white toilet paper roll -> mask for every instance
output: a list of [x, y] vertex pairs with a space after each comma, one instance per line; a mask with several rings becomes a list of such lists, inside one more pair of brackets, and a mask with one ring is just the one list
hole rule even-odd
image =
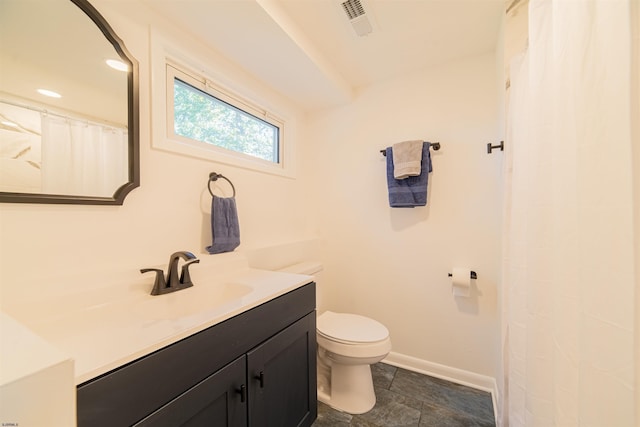
[[469, 297], [471, 288], [471, 270], [467, 268], [458, 267], [454, 267], [452, 271], [452, 292], [454, 296], [465, 297]]

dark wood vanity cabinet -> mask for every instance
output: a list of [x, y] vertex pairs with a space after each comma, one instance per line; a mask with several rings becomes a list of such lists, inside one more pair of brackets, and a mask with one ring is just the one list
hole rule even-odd
[[[315, 312], [302, 319], [254, 349], [247, 354], [249, 425], [253, 427], [282, 426], [311, 426], [317, 415], [316, 373], [308, 372], [310, 368], [316, 369], [315, 338]], [[313, 329], [309, 328], [313, 323]]]
[[306, 285], [162, 349], [98, 378], [78, 386], [78, 426], [203, 426], [259, 426], [280, 427], [311, 426], [317, 415], [316, 386], [315, 283]]
[[247, 426], [247, 410], [245, 402], [239, 394], [246, 387], [245, 376], [246, 371], [245, 362], [245, 357], [241, 357], [187, 391], [141, 421], [134, 426], [157, 427], [164, 426], [168, 427], [215, 426], [234, 427]]

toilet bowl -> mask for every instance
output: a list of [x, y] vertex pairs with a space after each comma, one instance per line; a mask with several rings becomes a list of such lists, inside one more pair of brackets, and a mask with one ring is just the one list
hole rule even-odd
[[372, 379], [370, 365], [379, 362], [387, 356], [391, 349], [391, 342], [387, 328], [377, 321], [360, 315], [326, 311], [317, 317], [318, 371], [318, 398], [323, 402], [336, 409], [353, 414], [359, 414], [369, 411], [375, 405], [376, 399]]
[[[387, 356], [391, 349], [391, 342], [388, 329], [379, 322], [361, 315], [323, 311], [317, 318], [317, 393], [320, 401], [336, 409], [353, 414], [362, 414], [372, 409], [376, 401], [370, 365], [379, 362]], [[319, 274], [323, 267], [320, 263], [306, 262], [290, 266], [282, 270], [291, 273], [315, 275], [317, 297], [317, 307], [322, 308], [320, 298], [322, 285], [319, 281]]]

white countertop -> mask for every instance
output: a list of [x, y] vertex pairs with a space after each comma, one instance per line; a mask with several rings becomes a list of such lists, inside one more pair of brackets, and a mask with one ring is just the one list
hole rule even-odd
[[44, 369], [65, 362], [69, 357], [20, 323], [4, 313], [0, 313], [0, 347], [2, 351], [0, 355], [0, 385], [3, 386], [32, 375]]
[[[63, 310], [43, 306], [35, 309], [41, 314], [37, 317], [27, 316], [19, 320], [49, 343], [75, 360], [75, 385], [79, 384], [223, 321], [306, 284], [313, 280], [312, 276], [260, 270], [236, 264], [234, 268], [194, 264], [190, 269], [193, 287], [164, 295], [151, 296], [150, 292], [153, 282], [153, 274], [149, 274], [142, 286], [123, 287], [127, 290], [117, 295], [107, 290], [103, 295], [95, 294], [89, 298], [83, 297], [88, 302], [74, 305], [74, 309], [68, 310], [68, 303]], [[72, 297], [66, 295], [65, 301]]]
[[0, 313], [0, 394], [2, 425], [10, 425], [41, 426], [50, 425], [53, 419], [57, 425], [70, 426], [75, 425], [76, 415], [76, 388], [73, 381], [73, 362], [70, 357], [14, 319], [4, 313]]

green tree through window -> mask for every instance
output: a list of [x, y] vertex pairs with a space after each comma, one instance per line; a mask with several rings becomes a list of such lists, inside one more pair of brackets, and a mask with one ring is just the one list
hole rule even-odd
[[174, 131], [176, 135], [207, 143], [230, 150], [242, 153], [271, 162], [278, 163], [279, 159], [279, 149], [278, 145], [280, 129], [276, 126], [223, 101], [174, 77]]

